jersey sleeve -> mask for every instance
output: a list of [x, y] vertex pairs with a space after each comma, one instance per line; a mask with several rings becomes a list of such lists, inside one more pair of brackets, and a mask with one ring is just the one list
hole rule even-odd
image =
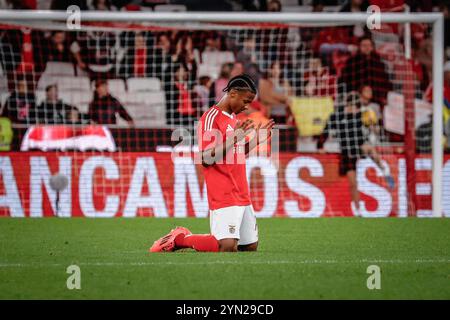
[[218, 120], [217, 111], [213, 114], [208, 114], [199, 122], [197, 131], [197, 135], [199, 150], [202, 151], [215, 147], [217, 144], [222, 142], [221, 139], [222, 135], [220, 131], [220, 128], [218, 124]]

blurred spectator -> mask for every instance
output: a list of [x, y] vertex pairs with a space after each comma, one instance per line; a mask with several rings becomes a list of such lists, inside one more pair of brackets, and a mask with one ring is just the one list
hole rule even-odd
[[391, 75], [391, 79], [393, 83], [393, 90], [403, 90], [405, 81], [405, 76], [406, 68], [411, 67], [414, 77], [413, 79], [415, 87], [415, 94], [416, 98], [421, 99], [423, 98], [423, 94], [430, 82], [431, 70], [428, 70], [426, 65], [421, 62], [425, 59], [419, 49], [412, 48], [411, 51], [412, 55], [412, 59], [408, 60], [405, 57], [394, 50], [383, 50], [383, 60], [386, 64], [388, 73]]
[[262, 72], [261, 72], [258, 64], [257, 63], [253, 63], [249, 65], [248, 65], [246, 69], [243, 71], [247, 74], [252, 78], [257, 86], [259, 85], [259, 82], [262, 77]]
[[9, 0], [0, 0], [0, 9], [4, 10], [5, 9], [9, 10], [12, 9], [12, 5]]
[[121, 10], [119, 11], [143, 11], [147, 9], [137, 4], [129, 3], [122, 6], [120, 5], [116, 5], [117, 8]]
[[[362, 12], [367, 12], [367, 8], [368, 8], [370, 4], [368, 0], [348, 0], [342, 7], [339, 12], [351, 12], [355, 13]], [[365, 30], [366, 25], [363, 23], [359, 23], [361, 24], [355, 24], [354, 26], [350, 27], [343, 27], [343, 29], [347, 29], [350, 35], [354, 36], [359, 38], [360, 37], [364, 36]]]
[[375, 52], [373, 40], [369, 37], [365, 37], [360, 40], [358, 53], [354, 56], [349, 58], [345, 66], [339, 79], [339, 83], [344, 84], [343, 91], [348, 92], [358, 90], [361, 83], [372, 86], [374, 100], [382, 105], [384, 105], [386, 101], [387, 92], [391, 90], [392, 86], [387, 73], [386, 74], [385, 66], [379, 55]]
[[369, 108], [375, 112], [379, 120], [382, 116], [382, 114], [381, 109], [379, 104], [373, 101], [373, 91], [370, 85], [362, 85], [359, 91], [361, 104], [362, 109], [367, 109]]
[[93, 10], [102, 11], [117, 11], [117, 9], [116, 7], [112, 5], [110, 0], [92, 0], [92, 8]]
[[350, 54], [348, 51], [334, 50], [331, 55], [330, 66], [330, 73], [335, 76], [339, 78], [341, 76], [342, 72], [342, 71], [347, 63], [348, 58], [350, 58]]
[[[382, 0], [370, 0], [371, 5], [374, 5], [380, 8], [381, 12], [401, 12], [405, 11], [405, 2], [408, 2], [409, 6], [414, 0], [388, 0], [390, 1]], [[381, 32], [388, 33], [399, 34], [403, 33], [401, 24], [393, 23], [381, 23]], [[413, 29], [415, 24], [411, 24], [411, 32], [414, 39], [414, 34]], [[427, 1], [419, 0], [425, 2], [430, 2], [430, 0], [425, 0]], [[415, 10], [410, 10], [413, 11]]]
[[204, 41], [205, 41], [203, 52], [214, 52], [221, 51], [222, 49], [222, 47], [221, 38], [216, 35], [209, 35], [211, 36], [207, 36]]
[[79, 32], [76, 40], [71, 47], [72, 52], [76, 55], [79, 53], [81, 58], [79, 62], [79, 66], [86, 66], [86, 70], [89, 74], [90, 79], [93, 80], [113, 78], [115, 76], [114, 71], [116, 60], [116, 37], [114, 33], [98, 31]]
[[6, 72], [8, 80], [8, 86], [9, 90], [15, 90], [15, 82], [18, 76], [26, 78], [29, 90], [34, 90], [40, 77], [46, 66], [47, 60], [47, 55], [43, 53], [46, 47], [42, 31], [32, 30], [28, 28], [20, 28], [22, 29], [4, 30], [0, 42], [0, 49], [2, 53], [0, 56], [0, 60], [2, 64], [2, 69]]
[[[450, 60], [445, 63], [443, 68], [444, 76], [444, 104], [449, 110], [450, 108]], [[424, 97], [428, 102], [432, 103], [433, 99], [433, 86], [431, 82], [425, 92]]]
[[0, 0], [0, 9], [2, 9], [2, 10], [6, 9], [8, 10], [13, 9], [12, 5], [10, 0]]
[[425, 68], [427, 74], [425, 78], [430, 79], [432, 78], [433, 48], [433, 42], [431, 38], [426, 38], [418, 44], [413, 43], [414, 47], [415, 47], [413, 51], [414, 57], [416, 61], [422, 64]]
[[74, 125], [87, 124], [89, 123], [88, 119], [85, 118], [83, 114], [81, 114], [78, 108], [74, 106], [70, 105], [68, 109], [66, 109], [65, 118], [65, 123], [67, 124]]
[[419, 44], [424, 40], [426, 39], [428, 27], [430, 26], [425, 23], [415, 23], [411, 24], [411, 37], [412, 35], [411, 42], [414, 44]]
[[202, 111], [204, 112], [210, 108], [208, 107], [211, 107], [213, 103], [210, 103], [210, 97], [209, 99], [210, 92], [212, 85], [212, 79], [208, 76], [201, 76], [199, 79], [199, 84], [195, 85], [194, 87], [194, 91], [196, 94], [198, 103]]
[[319, 56], [326, 66], [329, 66], [329, 73], [334, 76], [339, 77], [352, 51], [357, 51], [357, 46], [353, 44], [356, 40], [352, 33], [352, 27], [343, 27], [339, 26], [337, 27], [323, 28], [319, 29], [316, 36], [311, 39], [314, 55]]
[[[382, 56], [388, 67], [389, 72], [392, 76], [392, 79], [395, 85], [394, 90], [402, 90], [405, 78], [405, 69], [410, 63], [414, 77], [415, 93], [417, 99], [422, 99], [423, 93], [427, 88], [430, 83], [430, 79], [432, 75], [432, 59], [433, 61], [432, 52], [433, 48], [430, 40], [426, 38], [422, 42], [412, 41], [413, 46], [412, 46], [411, 51], [412, 59], [408, 60], [400, 54], [394, 50], [384, 50], [383, 55]], [[390, 48], [387, 45], [386, 48]]]
[[[416, 0], [406, 0], [408, 1], [402, 0], [388, 0], [390, 1], [382, 0], [370, 0], [370, 4], [378, 6], [381, 10], [381, 12], [394, 12], [403, 11], [405, 2], [408, 2], [409, 6], [410, 5]], [[424, 2], [428, 2], [430, 1], [426, 1], [420, 0]]]
[[248, 11], [267, 11], [267, 1], [265, 0], [260, 0], [256, 1], [252, 0], [243, 0], [239, 1], [242, 3], [243, 10]]
[[167, 110], [166, 111], [166, 117], [168, 124], [181, 125], [192, 125], [194, 120], [197, 118], [197, 109], [195, 104], [196, 98], [195, 93], [190, 90], [187, 82], [188, 78], [188, 71], [185, 65], [181, 63], [176, 64], [175, 71], [172, 81], [167, 84], [165, 89]]
[[413, 59], [412, 60], [412, 67], [415, 79], [414, 78], [416, 85], [416, 92], [417, 98], [422, 98], [422, 94], [426, 89], [428, 86], [430, 82], [430, 74], [428, 71], [426, 66], [417, 59], [416, 55], [414, 50], [412, 50]]
[[72, 44], [74, 43], [67, 39], [67, 34], [63, 31], [53, 31], [50, 38], [50, 42], [47, 48], [48, 52], [46, 52], [49, 61], [68, 62], [76, 62], [83, 70], [86, 66], [83, 62], [80, 55], [77, 46]]
[[[284, 65], [288, 64], [292, 58], [288, 51], [289, 51], [288, 44], [289, 46], [288, 36], [290, 28], [280, 28], [276, 29], [276, 37], [274, 33], [274, 29], [268, 28], [261, 28], [263, 29], [256, 30], [250, 38], [254, 42], [252, 50], [243, 50], [248, 54], [252, 54], [250, 63], [245, 63], [245, 67], [246, 73], [249, 73], [250, 65], [253, 64], [257, 65], [259, 69], [266, 71], [270, 66], [273, 61], [279, 61]], [[268, 11], [273, 12], [281, 12], [281, 2], [277, 0], [271, 0], [268, 4]], [[249, 75], [253, 78], [255, 76]]]
[[262, 75], [261, 74], [258, 64], [268, 60], [263, 58], [256, 48], [256, 40], [254, 36], [248, 36], [243, 40], [241, 49], [238, 52], [236, 56], [236, 62], [242, 63], [244, 68], [244, 72], [250, 76], [255, 82], [257, 86]]
[[155, 51], [155, 55], [156, 59], [155, 62], [157, 65], [157, 71], [156, 69], [157, 77], [165, 84], [170, 82], [174, 67], [173, 68], [173, 63], [171, 55], [172, 47], [170, 39], [168, 33], [160, 33], [157, 38], [157, 46]]
[[177, 39], [175, 49], [172, 55], [172, 59], [173, 63], [178, 64], [182, 64], [186, 67], [188, 74], [187, 80], [189, 87], [192, 87], [196, 81], [197, 77], [197, 66], [199, 62], [200, 58], [198, 49], [194, 49], [193, 44], [192, 37], [188, 35], [189, 36], [182, 36]]
[[239, 62], [235, 62], [232, 67], [230, 74], [230, 78], [232, 78], [243, 73], [244, 73], [244, 68], [243, 64]]
[[288, 81], [282, 76], [279, 62], [276, 61], [271, 64], [270, 68], [259, 83], [258, 93], [260, 102], [268, 108], [267, 113], [268, 116], [274, 118], [277, 123], [286, 123], [289, 112], [289, 96], [292, 95], [292, 89]]
[[347, 0], [340, 10], [340, 12], [366, 12], [370, 4], [369, 1], [365, 0]]
[[121, 35], [121, 45], [124, 49], [124, 56], [121, 62], [121, 66], [120, 75], [126, 78], [133, 77], [161, 77], [161, 54], [158, 55], [155, 46], [155, 39], [153, 35], [148, 32], [126, 32]]
[[2, 112], [2, 116], [9, 118], [13, 123], [26, 124], [28, 125], [34, 123], [35, 117], [35, 110], [36, 106], [34, 93], [28, 89], [27, 82], [23, 77], [17, 81], [17, 89], [13, 91], [6, 101]]
[[441, 0], [443, 1], [439, 1], [438, 6], [438, 12], [439, 12], [443, 13], [444, 17], [444, 48], [446, 48], [447, 58], [450, 58], [450, 7], [450, 3], [448, 3], [448, 1]]
[[37, 5], [36, 0], [2, 0], [4, 1], [0, 1], [0, 8], [3, 9], [24, 10], [33, 10], [37, 9]]
[[[199, 30], [195, 31], [184, 31], [185, 36], [190, 36], [193, 41], [193, 47], [198, 49], [199, 53], [214, 51], [214, 52], [221, 51], [227, 51], [228, 49], [225, 43], [225, 40], [229, 39], [228, 35], [228, 31], [212, 30]], [[201, 62], [200, 58], [197, 62]], [[201, 56], [198, 57], [201, 58]]]
[[299, 4], [308, 5], [308, 4], [313, 6], [320, 5], [325, 7], [330, 6], [339, 6], [339, 8], [343, 8], [341, 7], [346, 4], [349, 0], [299, 0]]
[[86, 0], [52, 0], [51, 3], [50, 9], [53, 10], [59, 10], [66, 11], [66, 10], [69, 6], [74, 5], [78, 6], [81, 10], [87, 10], [88, 8]]
[[281, 12], [282, 8], [282, 5], [280, 1], [278, 0], [270, 0], [267, 4], [267, 11], [270, 12]]
[[[226, 63], [222, 64], [219, 76], [212, 84], [210, 88], [210, 95], [209, 93], [210, 103], [208, 104], [212, 105], [218, 102], [224, 95], [223, 89], [226, 87], [229, 80], [232, 76], [231, 77], [231, 72], [233, 68], [233, 63]], [[239, 74], [243, 73], [243, 69], [242, 72], [238, 73]]]
[[43, 124], [61, 124], [66, 123], [66, 117], [67, 111], [71, 109], [70, 105], [66, 104], [60, 99], [58, 97], [58, 90], [57, 85], [53, 84], [46, 87], [46, 98], [39, 106], [36, 111], [36, 123]]
[[72, 52], [70, 51], [69, 46], [66, 40], [66, 33], [63, 31], [53, 31], [51, 34], [47, 50], [48, 58], [49, 61], [68, 62], [72, 62], [73, 60]]
[[328, 55], [332, 53], [337, 50], [345, 52], [349, 52], [353, 50], [354, 43], [358, 40], [352, 35], [352, 28], [346, 27], [336, 26], [334, 27], [321, 29], [315, 38], [312, 39], [312, 47], [315, 54]]
[[153, 9], [155, 5], [167, 4], [171, 2], [168, 0], [139, 0], [137, 2], [141, 4], [139, 5], [146, 7], [151, 8]]
[[324, 4], [325, 5], [323, 0], [313, 0], [312, 3], [313, 8], [312, 12], [323, 12], [324, 8]]
[[251, 64], [258, 63], [260, 59], [261, 58], [257, 52], [256, 45], [256, 41], [254, 37], [252, 36], [248, 36], [243, 40], [242, 45], [236, 56], [236, 61], [242, 63], [245, 70], [249, 68]]
[[127, 121], [130, 126], [134, 126], [133, 120], [121, 103], [109, 93], [107, 82], [103, 80], [97, 80], [95, 84], [95, 88], [94, 97], [93, 101], [89, 104], [89, 116], [92, 121], [99, 124], [117, 124], [117, 115]]
[[304, 92], [302, 92], [302, 95], [309, 96], [330, 96], [334, 98], [336, 94], [337, 82], [336, 77], [330, 74], [327, 67], [323, 67], [320, 58], [311, 58], [309, 61], [309, 65], [307, 70], [303, 76], [305, 81]]

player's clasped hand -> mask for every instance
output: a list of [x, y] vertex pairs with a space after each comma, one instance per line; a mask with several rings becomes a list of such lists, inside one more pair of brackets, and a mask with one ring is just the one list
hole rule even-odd
[[[266, 124], [262, 126], [261, 122], [256, 129], [256, 134], [259, 140], [258, 139], [258, 143], [261, 143], [267, 140], [271, 137], [273, 126], [274, 128], [275, 122], [273, 119], [270, 119]], [[261, 130], [265, 131], [266, 134], [265, 135], [261, 135], [260, 132]]]
[[238, 122], [235, 128], [235, 140], [234, 142], [236, 143], [240, 141], [246, 137], [251, 131], [255, 129], [255, 125], [253, 120], [251, 119], [246, 119], [246, 120], [242, 122]]
[[272, 130], [275, 124], [275, 120], [271, 119], [263, 126], [261, 122], [256, 128], [254, 121], [251, 119], [247, 119], [242, 122], [238, 122], [235, 129], [235, 143], [240, 141], [246, 137], [247, 135], [252, 134], [252, 137], [258, 137], [258, 143], [261, 143], [267, 140], [271, 137]]

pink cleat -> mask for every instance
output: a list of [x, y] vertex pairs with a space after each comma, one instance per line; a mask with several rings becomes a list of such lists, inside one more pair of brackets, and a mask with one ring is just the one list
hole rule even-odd
[[172, 229], [170, 233], [155, 241], [151, 248], [148, 250], [151, 252], [172, 252], [177, 249], [175, 245], [175, 239], [178, 237], [185, 236], [191, 234], [193, 234], [187, 228], [183, 227], [177, 227], [174, 229]]

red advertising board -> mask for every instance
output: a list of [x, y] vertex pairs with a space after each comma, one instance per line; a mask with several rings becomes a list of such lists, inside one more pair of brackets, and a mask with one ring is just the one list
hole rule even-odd
[[[11, 152], [0, 155], [0, 216], [25, 217], [44, 217], [48, 216], [73, 217], [135, 217], [139, 216], [174, 217], [206, 217], [209, 213], [201, 166], [195, 164], [192, 158], [172, 158], [171, 153], [133, 153], [69, 152], [65, 153], [39, 152]], [[298, 217], [353, 216], [347, 179], [338, 174], [339, 156], [334, 154], [324, 155], [310, 154], [284, 153], [279, 156], [278, 167], [267, 158], [248, 158], [247, 167], [253, 205], [259, 217]], [[404, 158], [396, 154], [384, 157], [396, 182], [395, 190], [389, 190], [379, 171], [370, 159], [359, 160], [357, 173], [362, 202], [361, 213], [366, 217], [407, 216], [406, 170]], [[431, 158], [424, 156], [416, 159], [417, 216], [431, 216]], [[445, 215], [450, 217], [450, 187], [450, 156], [445, 157], [443, 175], [443, 206]], [[56, 192], [50, 188], [49, 179], [55, 173], [63, 174], [69, 178], [69, 186], [60, 193], [59, 209], [56, 213]]]

